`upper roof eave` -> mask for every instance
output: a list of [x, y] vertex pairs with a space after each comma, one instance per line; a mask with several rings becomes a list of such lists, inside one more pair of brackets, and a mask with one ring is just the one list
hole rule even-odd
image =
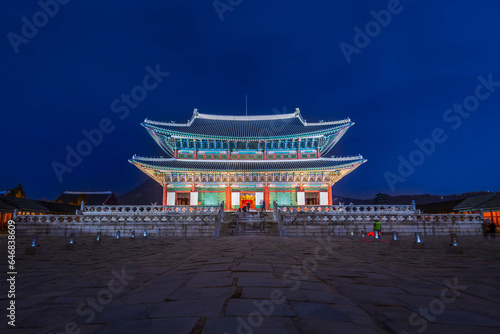
[[[355, 124], [349, 119], [333, 122], [329, 122], [333, 125], [343, 124], [345, 126], [340, 126], [307, 132], [306, 130], [304, 132], [286, 135], [267, 136], [257, 137], [249, 137], [247, 136], [243, 137], [219, 135], [201, 134], [192, 133], [180, 131], [176, 129], [161, 128], [154, 124], [145, 122], [141, 123], [142, 126], [155, 132], [160, 131], [160, 134], [166, 134], [186, 138], [197, 138], [218, 139], [222, 138], [230, 140], [240, 140], [247, 141], [271, 139], [287, 139], [309, 137], [316, 137], [335, 133], [349, 128]], [[327, 123], [313, 123], [316, 125], [330, 125]], [[179, 124], [175, 124], [175, 126], [179, 126]]]
[[294, 113], [290, 113], [282, 114], [241, 116], [237, 115], [221, 115], [213, 114], [199, 113], [198, 109], [194, 109], [191, 119], [186, 123], [164, 122], [150, 120], [146, 118], [143, 123], [161, 126], [184, 127], [189, 127], [193, 123], [195, 119], [219, 120], [222, 121], [254, 121], [279, 120], [297, 118], [302, 122], [304, 126], [333, 125], [351, 122], [350, 118], [348, 118], [341, 120], [325, 122], [308, 123], [302, 116], [299, 108], [298, 107]]

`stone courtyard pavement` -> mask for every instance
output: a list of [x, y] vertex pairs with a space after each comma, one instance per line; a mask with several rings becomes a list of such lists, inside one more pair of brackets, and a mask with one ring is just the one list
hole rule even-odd
[[[24, 256], [24, 247], [29, 240], [17, 239], [16, 329], [12, 332], [28, 333], [255, 333], [500, 333], [500, 239], [484, 241], [482, 237], [460, 237], [459, 241], [464, 247], [464, 255], [446, 254], [449, 237], [424, 237], [426, 250], [411, 249], [411, 237], [403, 237], [401, 246], [390, 246], [388, 242], [363, 242], [345, 237], [301, 238], [259, 237], [250, 236], [197, 239], [180, 239], [114, 240], [106, 237], [101, 247], [93, 247], [91, 238], [79, 238], [77, 250], [64, 251], [65, 239], [40, 236], [37, 256]], [[3, 328], [7, 327], [5, 314], [7, 305], [6, 293], [2, 291]], [[2, 254], [6, 257], [6, 236], [1, 236]], [[1, 287], [6, 287], [4, 278]]]

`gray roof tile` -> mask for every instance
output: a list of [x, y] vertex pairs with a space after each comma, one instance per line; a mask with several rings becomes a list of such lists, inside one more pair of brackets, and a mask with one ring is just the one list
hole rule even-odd
[[485, 195], [466, 198], [466, 199], [454, 208], [456, 210], [468, 210], [476, 208], [480, 205], [484, 203], [489, 200], [495, 196], [495, 192], [491, 194]]

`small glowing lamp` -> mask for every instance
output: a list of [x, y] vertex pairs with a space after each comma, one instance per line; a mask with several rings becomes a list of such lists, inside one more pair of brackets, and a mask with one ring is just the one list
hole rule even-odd
[[147, 236], [147, 232], [145, 229], [143, 232], [143, 238], [146, 238]]
[[397, 232], [393, 231], [393, 239], [391, 240], [398, 240]]
[[38, 238], [37, 233], [33, 234], [31, 242], [28, 247], [25, 248], [25, 254], [28, 255], [36, 255], [37, 250]]
[[120, 239], [120, 231], [117, 231], [116, 235], [116, 239]]
[[131, 234], [130, 238], [135, 238], [135, 231], [132, 231]]
[[74, 244], [75, 242], [75, 234], [73, 233], [70, 234], [69, 244]]
[[101, 232], [98, 232], [96, 237], [96, 241], [101, 241]]
[[457, 235], [454, 233], [452, 233], [451, 236], [451, 241], [450, 246], [456, 247], [458, 246]]
[[31, 247], [36, 247], [36, 246], [38, 242], [38, 238], [37, 234], [33, 234], [32, 238]]
[[419, 233], [415, 233], [415, 242], [418, 243], [422, 243], [422, 241]]
[[450, 244], [447, 248], [447, 253], [456, 254], [463, 254], [463, 248], [462, 246], [458, 246], [458, 241], [457, 234], [455, 233], [451, 233], [450, 238]]

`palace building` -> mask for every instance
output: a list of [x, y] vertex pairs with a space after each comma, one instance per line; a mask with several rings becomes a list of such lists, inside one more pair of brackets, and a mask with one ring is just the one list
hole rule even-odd
[[166, 158], [144, 157], [135, 156], [128, 161], [151, 177], [163, 186], [163, 205], [218, 205], [224, 200], [226, 210], [234, 210], [249, 204], [252, 209], [272, 209], [274, 200], [279, 205], [332, 205], [332, 186], [342, 178], [366, 161], [362, 156], [344, 157], [324, 157], [354, 123], [349, 119], [330, 122], [309, 123], [303, 119], [298, 108], [294, 113], [258, 116], [230, 116], [199, 113], [195, 108], [191, 120], [182, 124], [153, 121], [146, 119], [142, 124], [157, 143], [170, 157]]

